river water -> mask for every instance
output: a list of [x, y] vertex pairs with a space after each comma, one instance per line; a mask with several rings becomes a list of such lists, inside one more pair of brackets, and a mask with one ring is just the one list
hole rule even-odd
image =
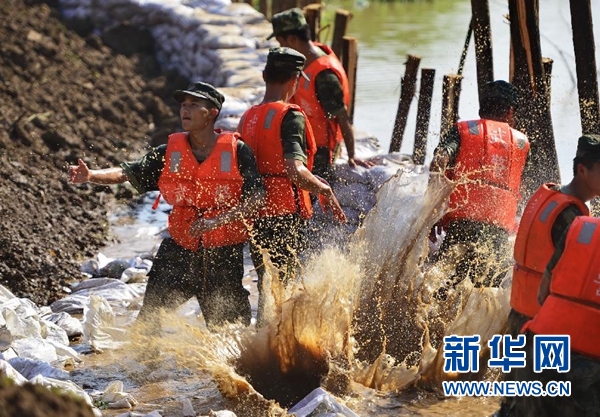
[[[439, 139], [442, 76], [457, 71], [470, 20], [471, 4], [470, 0], [438, 0], [381, 2], [362, 0], [337, 0], [327, 3], [325, 18], [330, 20], [337, 7], [352, 11], [353, 17], [348, 24], [348, 35], [358, 38], [359, 52], [355, 115], [355, 125], [377, 137], [384, 151], [388, 151], [400, 93], [400, 82], [407, 54], [416, 55], [422, 58], [420, 68], [434, 68], [436, 72], [428, 145], [427, 163]], [[554, 130], [560, 169], [563, 182], [568, 182], [572, 177], [571, 165], [578, 137], [581, 133], [569, 5], [567, 0], [542, 0], [540, 4], [540, 24], [542, 55], [554, 59], [552, 78], [552, 107]], [[509, 79], [509, 25], [504, 16], [508, 15], [508, 5], [506, 0], [489, 0], [495, 79]], [[460, 119], [477, 118], [477, 91], [474, 43], [472, 38], [464, 69], [459, 111]], [[413, 100], [401, 151], [408, 154], [412, 153], [417, 103]], [[592, 1], [592, 13], [596, 19], [600, 18], [600, 2]], [[596, 44], [600, 41], [600, 25], [596, 22], [594, 29]]]

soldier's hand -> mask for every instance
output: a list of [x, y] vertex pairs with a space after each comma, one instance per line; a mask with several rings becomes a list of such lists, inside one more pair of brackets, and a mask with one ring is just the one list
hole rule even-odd
[[352, 167], [361, 166], [367, 168], [373, 167], [374, 165], [372, 162], [368, 161], [364, 161], [358, 158], [353, 157], [355, 158], [349, 158], [348, 160], [348, 164]]
[[90, 178], [90, 171], [86, 163], [82, 159], [78, 159], [78, 165], [71, 165], [68, 167], [69, 177], [69, 182], [77, 184], [88, 182]]
[[319, 195], [319, 201], [324, 212], [327, 212], [329, 208], [332, 213], [335, 220], [341, 223], [346, 223], [347, 219], [345, 214], [337, 199], [331, 190], [330, 193], [324, 194]]

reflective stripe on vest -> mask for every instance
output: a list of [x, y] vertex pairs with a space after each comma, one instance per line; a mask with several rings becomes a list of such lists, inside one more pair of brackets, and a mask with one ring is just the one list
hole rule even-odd
[[[263, 177], [266, 193], [266, 203], [264, 208], [260, 210], [259, 217], [275, 216], [295, 213], [299, 211], [303, 218], [310, 218], [312, 214], [312, 207], [309, 194], [306, 190], [298, 190], [287, 177], [281, 135], [281, 126], [285, 115], [292, 109], [303, 113], [298, 106], [281, 102], [270, 102], [251, 107], [244, 115], [240, 124], [241, 135], [245, 143], [253, 150], [259, 171]], [[307, 167], [311, 169], [316, 148], [310, 127], [307, 122], [306, 126], [307, 158]]]
[[561, 212], [571, 205], [576, 205], [583, 215], [588, 215], [589, 211], [586, 205], [577, 198], [552, 189], [555, 184], [543, 184], [530, 199], [523, 212], [515, 242], [514, 249], [515, 264], [513, 272], [510, 306], [519, 313], [532, 318], [538, 312], [540, 307], [537, 301], [537, 295], [543, 272], [555, 249], [552, 240], [551, 234], [553, 225]]
[[457, 123], [460, 136], [460, 147], [453, 169], [447, 169], [446, 174], [450, 179], [460, 181], [450, 197], [450, 211], [444, 218], [445, 223], [463, 219], [482, 222], [500, 227], [510, 232], [516, 230], [516, 215], [518, 202], [520, 195], [521, 176], [529, 150], [529, 143], [522, 133], [513, 129], [505, 123], [482, 119], [474, 121], [465, 121]]
[[313, 131], [317, 147], [327, 147], [330, 151], [330, 157], [333, 157], [333, 151], [343, 138], [339, 125], [335, 119], [329, 119], [323, 109], [317, 98], [316, 91], [316, 78], [318, 74], [325, 70], [330, 70], [334, 72], [340, 81], [343, 93], [344, 104], [348, 107], [350, 100], [350, 92], [348, 79], [342, 64], [329, 47], [319, 43], [314, 43], [328, 54], [318, 58], [309, 64], [304, 71], [309, 78], [309, 82], [301, 77], [299, 88], [290, 101], [303, 109], [307, 116]]
[[[199, 218], [211, 218], [241, 203], [243, 179], [238, 169], [237, 150], [238, 135], [227, 131], [219, 135], [212, 151], [202, 163], [198, 162], [191, 149], [187, 133], [177, 133], [169, 136], [164, 167], [158, 182], [159, 189], [166, 202], [174, 206], [168, 218], [168, 229], [172, 237], [179, 245], [191, 250], [197, 250], [200, 244], [200, 237], [192, 236], [189, 231], [193, 222]], [[248, 229], [244, 221], [237, 221], [219, 227], [202, 235], [201, 239], [203, 247], [218, 247], [241, 243], [248, 240]]]
[[550, 294], [536, 316], [523, 327], [537, 334], [567, 334], [571, 336], [571, 349], [586, 356], [600, 359], [600, 333], [596, 330], [600, 328], [600, 257], [597, 253], [600, 249], [600, 219], [584, 216], [580, 216], [574, 220], [567, 234], [564, 251], [552, 274], [550, 289]]

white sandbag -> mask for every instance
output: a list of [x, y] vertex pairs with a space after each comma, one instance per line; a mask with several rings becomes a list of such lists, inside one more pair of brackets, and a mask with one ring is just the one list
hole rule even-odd
[[371, 184], [374, 189], [378, 189], [383, 183], [396, 174], [403, 166], [391, 163], [384, 165], [377, 165], [371, 168], [368, 173], [368, 178]]
[[58, 360], [56, 350], [53, 344], [41, 338], [31, 337], [19, 339], [13, 341], [12, 346], [16, 353], [21, 357], [37, 360], [50, 363]]
[[14, 339], [29, 337], [31, 336], [36, 337], [41, 337], [41, 327], [37, 313], [31, 314], [33, 310], [26, 308], [25, 309], [19, 308], [15, 310], [8, 308], [4, 308], [0, 307], [0, 311], [3, 316], [6, 323], [6, 327], [12, 335]]
[[234, 117], [227, 117], [223, 118], [219, 118], [215, 124], [215, 128], [217, 129], [221, 129], [227, 131], [235, 131], [239, 123], [240, 118]]
[[357, 183], [349, 183], [345, 185], [341, 183], [335, 185], [335, 193], [341, 206], [357, 209], [365, 213], [369, 211], [375, 204], [375, 195], [370, 186], [365, 184], [356, 182]]
[[77, 287], [74, 288], [72, 295], [85, 296], [97, 295], [109, 301], [130, 301], [140, 296], [141, 295], [119, 279], [105, 278], [97, 278], [93, 279], [89, 279], [80, 283]]
[[16, 298], [14, 294], [12, 292], [2, 285], [0, 285], [0, 304], [2, 304], [7, 301], [11, 299]]
[[236, 17], [232, 16], [221, 15], [209, 13], [208, 14], [208, 10], [207, 13], [197, 14], [194, 15], [194, 18], [198, 25], [198, 26], [211, 25], [220, 25], [237, 24], [238, 20]]
[[0, 306], [0, 311], [3, 311], [5, 309], [9, 309], [14, 311], [21, 317], [26, 318], [31, 317], [38, 318], [38, 308], [36, 304], [32, 301], [26, 298], [19, 298], [15, 297], [5, 301]]
[[209, 417], [237, 417], [236, 414], [231, 411], [227, 410], [222, 410], [216, 411], [210, 410], [208, 416]]
[[59, 313], [64, 312], [70, 314], [82, 314], [85, 307], [89, 300], [88, 296], [77, 294], [71, 294], [58, 300], [51, 304], [51, 308], [54, 313]]
[[30, 379], [38, 375], [39, 375], [60, 380], [67, 380], [71, 377], [68, 372], [55, 368], [48, 363], [37, 360], [20, 357], [9, 359], [8, 363], [26, 379]]
[[83, 328], [80, 320], [73, 317], [69, 314], [65, 312], [58, 313], [53, 313], [50, 315], [42, 318], [55, 324], [61, 328], [65, 331], [68, 337], [77, 337], [83, 335]]
[[218, 25], [206, 24], [198, 27], [197, 31], [198, 33], [194, 35], [197, 39], [199, 35], [204, 37], [215, 36], [225, 36], [229, 35], [234, 36], [239, 36], [242, 34], [242, 30], [240, 26], [236, 24], [232, 23]]
[[101, 352], [105, 349], [114, 349], [120, 347], [125, 342], [120, 342], [114, 339], [124, 340], [126, 332], [122, 329], [114, 327], [114, 314], [111, 307], [106, 299], [96, 295], [92, 295], [84, 311], [83, 327], [84, 331], [84, 342], [89, 343], [93, 350], [97, 352]]
[[57, 356], [57, 360], [51, 363], [55, 366], [58, 366], [59, 364], [63, 366], [68, 363], [73, 364], [77, 362], [81, 362], [79, 355], [74, 349], [67, 345], [62, 344], [52, 340], [48, 340], [46, 341], [53, 345], [56, 351]]
[[262, 73], [258, 70], [254, 68], [250, 68], [246, 69], [240, 70], [228, 77], [225, 85], [229, 87], [244, 86], [251, 86], [256, 84], [262, 81]]
[[40, 319], [41, 329], [41, 337], [47, 340], [51, 340], [64, 345], [69, 345], [69, 339], [66, 331], [54, 323], [44, 319]]
[[52, 387], [57, 388], [65, 392], [71, 393], [81, 398], [89, 405], [93, 407], [93, 404], [90, 396], [80, 387], [71, 381], [62, 381], [57, 379], [41, 376], [43, 375], [37, 375], [29, 380], [30, 383], [37, 384], [50, 388]]
[[18, 356], [16, 352], [15, 352], [13, 348], [8, 348], [2, 352], [2, 359], [8, 361], [13, 358], [19, 357]]
[[6, 322], [2, 314], [0, 314], [0, 352], [10, 347], [14, 338], [14, 337], [9, 328], [7, 327]]
[[114, 409], [125, 408], [133, 408], [139, 403], [131, 394], [124, 392], [124, 384], [120, 381], [112, 381], [104, 391], [96, 395], [92, 395], [95, 400], [106, 404], [108, 408]]
[[333, 396], [321, 388], [316, 388], [302, 400], [288, 410], [288, 414], [292, 414], [298, 417], [328, 417], [332, 416], [347, 417], [357, 417], [359, 416], [342, 404], [337, 401]]
[[143, 282], [147, 281], [148, 277], [147, 275], [149, 271], [148, 269], [142, 268], [130, 267], [123, 272], [120, 280], [125, 283], [136, 283]]
[[164, 417], [160, 413], [159, 411], [155, 410], [149, 413], [132, 412], [128, 412], [121, 414], [120, 414], [116, 417]]
[[251, 39], [248, 39], [240, 35], [218, 34], [207, 35], [202, 41], [202, 45], [206, 48], [217, 49], [226, 49], [245, 48], [249, 48], [254, 49], [256, 45], [255, 41]]
[[342, 163], [334, 165], [334, 170], [336, 178], [342, 183], [355, 183], [370, 184], [370, 180], [368, 174], [368, 169], [360, 166], [352, 167], [345, 163]]
[[247, 25], [243, 26], [242, 31], [242, 35], [246, 37], [258, 38], [267, 42], [266, 38], [271, 35], [273, 31], [271, 23], [266, 20], [257, 24]]
[[5, 360], [0, 359], [0, 373], [5, 375], [12, 380], [15, 384], [20, 386], [26, 383], [27, 379], [11, 366], [10, 363]]

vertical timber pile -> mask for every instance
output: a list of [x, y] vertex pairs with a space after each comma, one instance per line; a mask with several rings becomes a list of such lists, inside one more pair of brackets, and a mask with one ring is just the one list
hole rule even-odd
[[[595, 44], [590, 0], [570, 0], [571, 21], [572, 27], [577, 79], [581, 125], [582, 134], [600, 134], [600, 113], [598, 93], [597, 66], [595, 59]], [[591, 206], [594, 217], [600, 215], [600, 199], [596, 198], [592, 202]]]
[[423, 165], [425, 161], [427, 146], [427, 138], [430, 120], [431, 109], [431, 105], [433, 93], [435, 74], [435, 69], [423, 68], [421, 71], [421, 79], [420, 83], [418, 105], [416, 125], [413, 152], [413, 162], [419, 165]]
[[491, 32], [489, 8], [489, 4], [488, 0], [471, 0], [472, 14], [471, 26], [474, 33], [476, 63], [478, 90], [480, 98], [482, 89], [485, 84], [494, 80], [493, 59], [491, 37]]
[[542, 183], [549, 182], [560, 183], [560, 175], [552, 125], [552, 121], [548, 97], [548, 89], [544, 67], [542, 62], [539, 27], [539, 0], [509, 0], [510, 29], [511, 33], [511, 50], [513, 55], [511, 72], [513, 76], [512, 82], [519, 91], [519, 98], [515, 111], [515, 127], [527, 134], [531, 144], [529, 161], [525, 169], [525, 180], [522, 187], [524, 202]]
[[348, 78], [350, 93], [350, 102], [347, 110], [351, 123], [353, 123], [355, 104], [357, 71], [358, 53], [358, 42], [356, 38], [352, 37], [344, 36], [343, 39], [342, 63]]
[[415, 88], [418, 68], [421, 60], [419, 56], [408, 55], [406, 66], [405, 73], [401, 80], [401, 86], [400, 99], [392, 134], [389, 150], [390, 153], [395, 152], [399, 152], [401, 147], [404, 132], [411, 103], [415, 93]]

